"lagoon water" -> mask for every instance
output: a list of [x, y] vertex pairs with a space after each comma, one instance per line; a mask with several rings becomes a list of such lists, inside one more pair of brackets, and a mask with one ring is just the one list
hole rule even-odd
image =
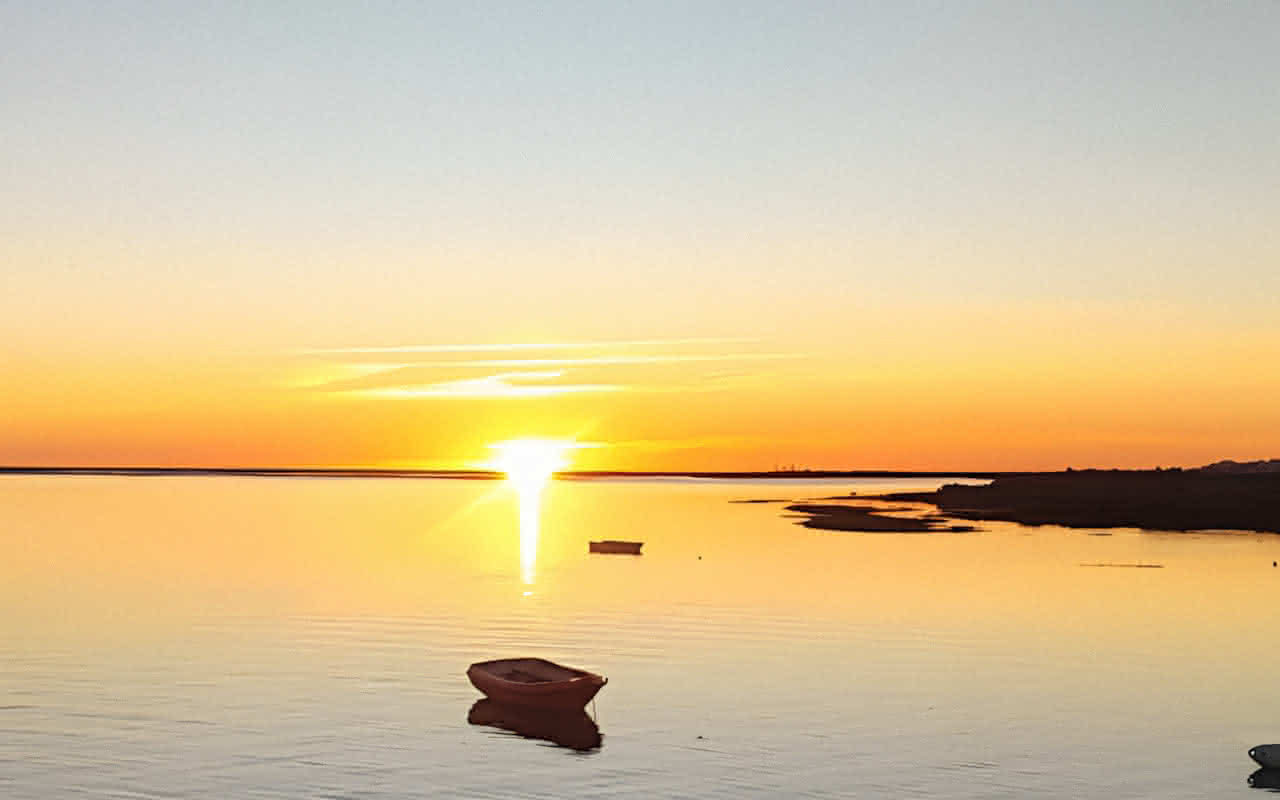
[[[934, 485], [932, 481], [561, 481], [544, 490], [536, 518], [507, 485], [491, 481], [303, 478], [6, 476], [0, 482], [0, 797], [13, 798], [745, 797], [1121, 798], [1250, 796], [1248, 747], [1280, 739], [1280, 694], [1273, 689], [1280, 643], [1280, 536], [1079, 531], [989, 523], [976, 533], [858, 534], [801, 529], [778, 505], [730, 503], [739, 499], [799, 499]], [[471, 661], [528, 653], [591, 669], [610, 677], [594, 708], [604, 745], [584, 754], [467, 721], [478, 695], [462, 674]], [[587, 541], [602, 538], [643, 540], [641, 557], [588, 555]]]

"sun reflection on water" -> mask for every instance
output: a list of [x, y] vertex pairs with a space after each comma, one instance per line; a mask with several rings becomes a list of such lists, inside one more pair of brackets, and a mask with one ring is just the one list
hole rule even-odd
[[[536, 562], [539, 533], [539, 523], [541, 500], [541, 487], [534, 489], [518, 489], [520, 552], [520, 564], [522, 581], [527, 586], [533, 586], [536, 575]], [[526, 590], [526, 596], [532, 593]]]
[[[542, 492], [553, 474], [567, 465], [567, 451], [575, 445], [571, 442], [541, 439], [518, 439], [490, 445], [498, 452], [491, 465], [505, 473], [507, 482], [516, 490], [519, 506], [520, 567], [522, 581], [528, 587], [532, 587], [536, 577], [536, 565]], [[525, 595], [530, 595], [532, 590], [526, 590]]]

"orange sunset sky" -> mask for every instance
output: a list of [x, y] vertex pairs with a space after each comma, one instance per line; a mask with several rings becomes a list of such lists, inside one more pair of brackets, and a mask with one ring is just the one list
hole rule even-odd
[[181, 4], [8, 4], [0, 10], [4, 107], [0, 122], [0, 465], [476, 467], [491, 456], [490, 442], [529, 436], [580, 440], [571, 466], [589, 469], [737, 469], [806, 468], [993, 469], [1182, 465], [1280, 456], [1280, 81], [1280, 5], [1271, 2], [1090, 4], [745, 3], [673, 4], [308, 4], [191, 8]]

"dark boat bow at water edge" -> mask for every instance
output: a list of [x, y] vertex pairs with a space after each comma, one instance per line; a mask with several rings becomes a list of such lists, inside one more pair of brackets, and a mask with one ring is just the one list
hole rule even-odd
[[1265, 769], [1275, 770], [1280, 772], [1280, 744], [1262, 744], [1251, 748], [1248, 752], [1249, 757], [1255, 761], [1258, 765]]

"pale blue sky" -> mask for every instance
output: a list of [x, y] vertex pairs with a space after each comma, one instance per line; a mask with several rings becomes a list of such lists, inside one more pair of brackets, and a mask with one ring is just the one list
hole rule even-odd
[[[469, 458], [490, 436], [585, 431], [608, 441], [791, 441], [817, 463], [895, 466], [1165, 463], [1276, 455], [1275, 378], [1263, 366], [1280, 358], [1280, 79], [1280, 2], [594, 3], [0, 3], [0, 390], [13, 411], [0, 427], [0, 461], [357, 463]], [[637, 341], [697, 343], [622, 348], [648, 365], [425, 369], [405, 358], [322, 365], [299, 351], [524, 342], [567, 343]], [[336, 399], [315, 389], [372, 369], [418, 369], [399, 393], [536, 384], [502, 410], [432, 397]], [[766, 466], [782, 455], [727, 445], [698, 463]], [[349, 438], [350, 452], [329, 449], [324, 436]], [[203, 454], [172, 448], [204, 438]]]
[[160, 322], [215, 338], [257, 324], [264, 342], [322, 346], [690, 335], [825, 335], [842, 327], [845, 311], [952, 307], [1042, 313], [1045, 306], [1103, 305], [1157, 326], [1268, 325], [1280, 283], [1275, 222], [1280, 215], [1280, 3], [730, 3], [362, 4], [10, 3], [0, 6], [3, 180], [0, 189], [7, 327], [30, 331], [73, 314], [105, 338], [147, 335]]
[[[817, 236], [837, 243], [971, 240], [975, 247], [1017, 256], [1018, 267], [991, 267], [1010, 290], [1072, 293], [1106, 289], [1109, 282], [1032, 276], [1033, 250], [1048, 242], [1142, 242], [1162, 253], [1218, 251], [1247, 263], [1276, 218], [1280, 172], [1280, 3], [732, 3], [361, 4], [7, 3], [0, 10], [4, 180], [0, 209], [6, 236], [60, 236], [80, 231], [127, 239], [243, 237], [268, 243], [307, 239], [414, 243], [425, 239], [527, 243], [658, 238], [679, 248]], [[1258, 267], [1221, 263], [1225, 275], [1267, 280]], [[832, 274], [843, 271], [838, 259], [813, 268]], [[1166, 264], [1176, 284], [1187, 265]]]

